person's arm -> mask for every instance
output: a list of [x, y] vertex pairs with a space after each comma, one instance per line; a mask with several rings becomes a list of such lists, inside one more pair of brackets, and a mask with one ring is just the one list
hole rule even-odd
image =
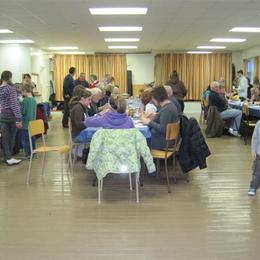
[[[155, 122], [154, 120], [152, 121], [148, 124], [149, 126], [157, 131], [162, 134], [166, 134], [166, 132], [167, 124], [172, 122], [172, 111], [166, 110], [162, 113], [160, 115], [160, 123]], [[174, 121], [175, 122], [179, 121], [178, 120], [178, 117], [176, 112], [176, 117]]]
[[73, 124], [75, 128], [81, 131], [85, 129], [86, 127], [84, 123], [84, 121], [82, 121], [82, 114], [80, 110], [79, 110], [76, 109], [71, 111], [71, 119]]
[[103, 116], [99, 115], [95, 116], [89, 117], [86, 118], [84, 123], [85, 127], [102, 127], [102, 123], [104, 119], [103, 120]]
[[252, 155], [253, 160], [257, 159], [256, 158], [257, 150], [258, 143], [259, 141], [258, 131], [260, 130], [258, 130], [260, 126], [260, 123], [257, 123], [256, 125], [253, 133], [251, 145]]
[[187, 89], [183, 82], [182, 83], [182, 88], [183, 96], [184, 98], [187, 94]]
[[11, 87], [10, 88], [10, 106], [13, 113], [16, 119], [16, 122], [21, 122], [22, 117], [21, 112], [20, 106], [18, 100], [17, 92], [16, 92], [15, 88]]

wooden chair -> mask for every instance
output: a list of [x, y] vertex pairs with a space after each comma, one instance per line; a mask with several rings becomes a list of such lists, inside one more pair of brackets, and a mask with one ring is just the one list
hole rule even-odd
[[[29, 128], [28, 126], [29, 136], [30, 148], [31, 150], [30, 161], [27, 176], [27, 182], [25, 183], [29, 184], [30, 179], [30, 175], [32, 163], [33, 155], [37, 153], [43, 153], [41, 168], [41, 173], [43, 177], [44, 172], [44, 168], [45, 162], [46, 153], [51, 152], [57, 152], [60, 154], [61, 158], [61, 169], [63, 173], [63, 155], [68, 154], [70, 150], [70, 146], [66, 145], [60, 146], [46, 146], [46, 144], [44, 134], [44, 124], [43, 120], [39, 119], [41, 120], [34, 120], [29, 122]], [[42, 139], [43, 145], [35, 149], [33, 149], [32, 142], [32, 137], [37, 135], [41, 135]], [[69, 162], [70, 170], [72, 166], [71, 158], [69, 155]]]
[[250, 121], [250, 117], [248, 116], [250, 116], [249, 107], [248, 103], [243, 103], [242, 107], [242, 111], [244, 118], [244, 120], [243, 120], [245, 127], [246, 125], [246, 130], [244, 136], [244, 141], [246, 145], [247, 143], [247, 141], [250, 129], [255, 127], [256, 125], [256, 121]]
[[209, 102], [208, 99], [202, 99], [201, 102], [201, 106], [200, 121], [201, 123], [205, 123], [206, 119], [205, 121], [207, 111], [209, 106]]
[[[179, 122], [177, 123], [171, 123], [167, 125], [166, 136], [166, 149], [164, 150], [151, 150], [151, 153], [154, 159], [156, 159], [156, 163], [157, 171], [159, 171], [159, 160], [164, 160], [165, 166], [165, 171], [167, 182], [168, 189], [168, 193], [171, 193], [170, 183], [169, 180], [168, 167], [167, 162], [170, 157], [173, 157], [173, 168], [175, 168], [175, 154], [177, 150], [179, 136], [180, 128], [180, 124]], [[173, 146], [172, 147], [171, 142], [175, 141]]]

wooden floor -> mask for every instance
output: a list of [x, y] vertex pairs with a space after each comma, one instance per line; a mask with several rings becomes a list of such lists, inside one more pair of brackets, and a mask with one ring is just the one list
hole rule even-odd
[[[102, 205], [97, 205], [97, 188], [91, 186], [92, 175], [84, 170], [83, 165], [78, 161], [75, 170], [75, 174], [73, 178], [61, 174], [59, 158], [53, 154], [48, 157], [45, 178], [40, 178], [40, 158], [34, 161], [31, 185], [25, 185], [28, 162], [22, 162], [20, 166], [10, 167], [0, 164], [0, 259], [26, 259], [44, 260], [53, 259], [89, 259], [135, 260], [144, 259], [148, 260], [167, 259], [259, 259], [260, 251], [260, 193], [254, 198], [247, 197], [247, 190], [251, 175], [250, 145], [245, 145], [239, 138], [224, 137], [207, 141], [212, 153], [208, 161], [208, 168], [204, 170], [195, 170], [190, 175], [190, 183], [186, 183], [185, 179], [180, 177], [177, 184], [172, 184], [172, 193], [168, 195], [165, 183], [153, 178], [146, 178], [140, 194], [141, 202], [136, 205], [135, 198], [135, 193], [128, 190], [127, 176], [120, 177], [112, 175], [104, 184], [104, 193]], [[67, 133], [60, 126], [60, 115], [55, 113], [47, 139], [48, 144], [62, 144], [66, 141]]]

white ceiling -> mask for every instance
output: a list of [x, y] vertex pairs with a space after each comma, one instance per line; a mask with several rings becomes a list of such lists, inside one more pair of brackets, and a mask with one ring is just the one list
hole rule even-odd
[[[105, 37], [140, 37], [140, 41], [138, 44], [138, 51], [153, 51], [172, 50], [176, 51], [195, 50], [197, 45], [209, 45], [209, 40], [214, 37], [244, 37], [248, 39], [246, 43], [226, 44], [228, 51], [241, 50], [260, 45], [260, 33], [231, 33], [227, 31], [235, 26], [260, 26], [260, 0], [138, 0], [120, 0], [102, 0], [0, 0], [0, 28], [6, 28], [16, 32], [13, 34], [6, 35], [0, 34], [0, 39], [9, 39], [18, 38], [31, 39], [35, 41], [35, 45], [46, 50], [48, 46], [63, 45], [68, 45], [79, 46], [80, 50], [102, 52], [112, 52], [107, 47], [108, 43], [103, 42]], [[134, 16], [91, 16], [88, 9], [91, 7], [148, 7], [148, 15]], [[140, 25], [144, 27], [142, 32], [132, 32], [128, 33], [112, 32], [99, 32], [97, 27], [101, 25], [113, 26], [120, 25]]]

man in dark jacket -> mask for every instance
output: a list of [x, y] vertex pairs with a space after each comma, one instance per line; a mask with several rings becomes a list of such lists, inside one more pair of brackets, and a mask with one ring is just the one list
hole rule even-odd
[[64, 112], [62, 122], [63, 127], [68, 128], [68, 118], [70, 113], [69, 109], [69, 105], [68, 105], [73, 95], [73, 91], [74, 87], [75, 87], [73, 78], [75, 74], [76, 70], [76, 68], [75, 67], [71, 67], [69, 70], [69, 74], [64, 78], [63, 85], [63, 89], [64, 107]]
[[74, 85], [76, 86], [81, 85], [85, 87], [86, 88], [90, 87], [89, 86], [89, 85], [85, 78], [86, 78], [86, 74], [83, 72], [81, 72], [79, 77], [78, 79], [74, 81]]

